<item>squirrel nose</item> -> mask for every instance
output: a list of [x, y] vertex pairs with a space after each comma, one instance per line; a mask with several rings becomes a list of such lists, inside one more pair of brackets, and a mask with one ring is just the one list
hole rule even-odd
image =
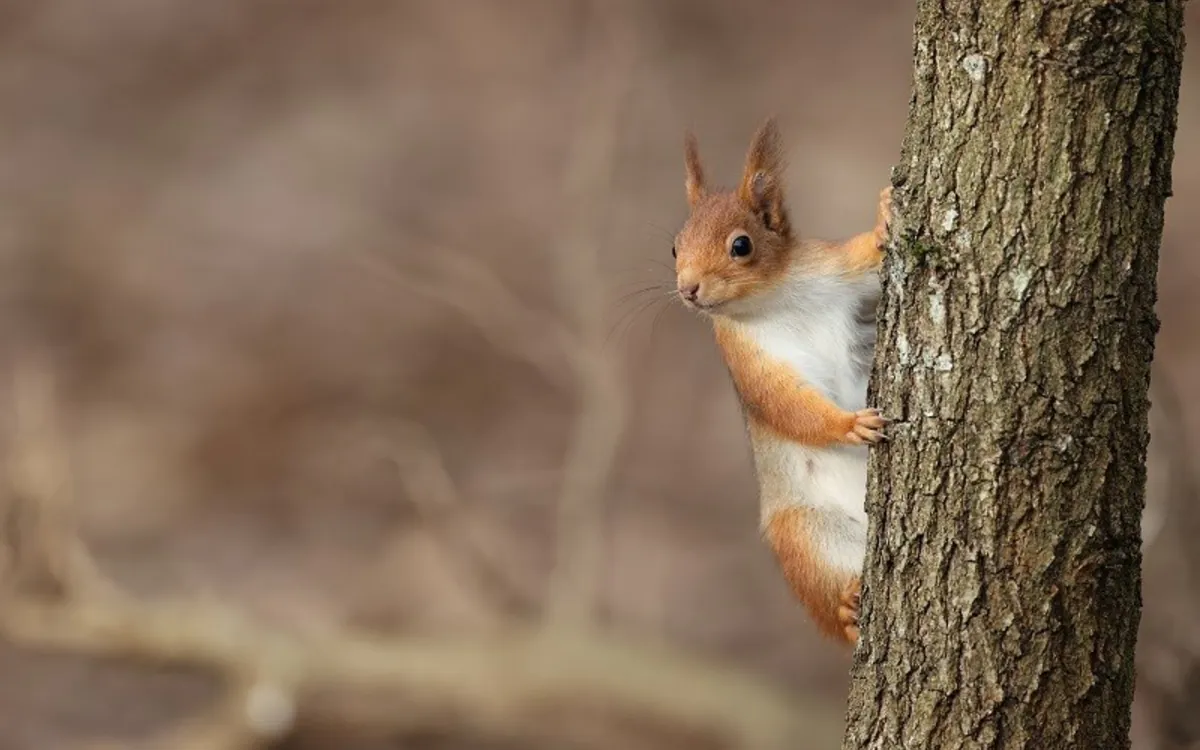
[[679, 286], [678, 290], [681, 295], [686, 299], [693, 302], [696, 301], [700, 285], [699, 283], [693, 283]]

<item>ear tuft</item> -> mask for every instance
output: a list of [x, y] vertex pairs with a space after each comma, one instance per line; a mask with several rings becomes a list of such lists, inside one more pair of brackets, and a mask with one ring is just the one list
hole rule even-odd
[[686, 132], [685, 137], [685, 154], [686, 176], [685, 186], [689, 206], [694, 208], [707, 192], [703, 169], [700, 160], [698, 142], [693, 132]]
[[759, 170], [753, 173], [750, 179], [747, 195], [747, 202], [753, 205], [758, 205], [764, 202], [772, 189], [775, 179], [769, 172]]
[[790, 226], [785, 204], [783, 186], [783, 174], [785, 167], [783, 142], [775, 117], [769, 117], [755, 135], [748, 152], [742, 180], [738, 191], [739, 199], [753, 212], [761, 218], [766, 228], [779, 234], [790, 239]]

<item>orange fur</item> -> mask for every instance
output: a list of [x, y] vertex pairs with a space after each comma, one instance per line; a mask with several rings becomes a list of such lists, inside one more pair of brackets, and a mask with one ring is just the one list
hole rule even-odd
[[704, 175], [699, 156], [697, 138], [689, 132], [685, 138], [685, 159], [686, 175], [685, 188], [689, 204], [693, 209], [705, 195], [707, 190]]
[[[675, 244], [679, 253], [676, 265], [678, 284], [682, 287], [692, 283], [702, 283], [704, 301], [711, 304], [724, 304], [761, 291], [784, 279], [792, 259], [790, 247], [775, 234], [765, 231], [759, 222], [733, 193], [703, 194], [693, 210], [692, 217], [676, 238]], [[746, 233], [754, 243], [755, 251], [750, 258], [743, 260], [730, 258], [728, 242], [735, 233]]]
[[796, 505], [773, 513], [766, 527], [765, 534], [785, 578], [796, 596], [804, 605], [821, 632], [851, 645], [857, 643], [860, 581], [858, 577], [838, 573], [823, 563], [819, 550], [813, 548], [812, 540], [820, 537], [810, 521], [810, 510]]
[[783, 191], [784, 151], [781, 137], [775, 119], [769, 118], [756, 133], [748, 152], [741, 182], [738, 189], [739, 200], [762, 221], [768, 230], [790, 239], [792, 234]]
[[876, 225], [873, 230], [859, 234], [840, 244], [838, 249], [847, 270], [854, 272], [870, 272], [880, 268], [884, 254], [883, 250], [886, 245], [891, 217], [892, 188], [889, 186], [880, 193], [877, 211]]
[[745, 410], [747, 417], [785, 438], [805, 445], [822, 446], [854, 441], [846, 436], [853, 434], [857, 418], [855, 413], [842, 410], [815, 388], [804, 383], [802, 378], [789, 366], [773, 361], [760, 351], [756, 345], [738, 332], [736, 325], [718, 318], [714, 323], [716, 337]]
[[876, 232], [872, 231], [856, 235], [840, 245], [839, 250], [846, 270], [856, 273], [870, 272], [878, 269], [882, 261], [883, 254], [876, 238]]

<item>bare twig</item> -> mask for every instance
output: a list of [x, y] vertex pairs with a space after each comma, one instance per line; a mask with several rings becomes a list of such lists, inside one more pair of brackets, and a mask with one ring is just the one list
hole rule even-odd
[[[734, 669], [688, 656], [666, 647], [623, 640], [588, 628], [521, 629], [492, 636], [456, 637], [369, 637], [347, 630], [305, 638], [257, 624], [221, 602], [145, 602], [116, 593], [91, 563], [72, 522], [68, 496], [60, 491], [69, 476], [54, 436], [49, 380], [43, 373], [21, 383], [24, 454], [40, 470], [27, 474], [13, 501], [40, 521], [23, 543], [42, 555], [69, 548], [75, 563], [57, 568], [70, 595], [52, 600], [9, 591], [0, 610], [0, 637], [21, 647], [149, 662], [189, 664], [218, 674], [226, 689], [214, 708], [139, 746], [169, 750], [251, 750], [290, 732], [299, 718], [400, 731], [455, 725], [512, 737], [570, 736], [586, 746], [609, 747], [610, 740], [582, 733], [568, 721], [547, 729], [554, 706], [581, 705], [625, 712], [725, 738], [736, 747], [782, 748], [800, 731], [832, 741], [841, 728], [818, 712], [808, 714], [773, 686]], [[409, 466], [410, 488], [433, 498], [433, 504], [454, 503], [454, 487], [427, 444], [424, 458]], [[420, 430], [409, 434], [408, 448], [423, 441]]]
[[[739, 747], [776, 748], [789, 747], [801, 732], [817, 741], [838, 736], [837, 722], [816, 713], [808, 713], [770, 686], [730, 668], [705, 663], [662, 647], [650, 646], [592, 633], [521, 631], [495, 637], [422, 637], [368, 638], [347, 633], [304, 639], [265, 629], [215, 605], [74, 603], [64, 607], [21, 601], [0, 615], [0, 634], [25, 647], [161, 662], [170, 661], [206, 666], [247, 679], [258, 689], [271, 684], [280, 695], [295, 697], [297, 711], [321, 714], [321, 706], [305, 706], [303, 700], [335, 688], [343, 702], [361, 706], [354, 722], [402, 730], [418, 728], [452, 717], [475, 728], [507, 736], [526, 736], [538, 712], [548, 706], [577, 702], [652, 716], [685, 727], [711, 731]], [[251, 713], [244, 705], [235, 719], [252, 729]], [[367, 696], [361, 702], [346, 699], [357, 692]], [[379, 701], [379, 695], [396, 697], [395, 701]]]
[[[619, 124], [629, 91], [635, 59], [633, 43], [620, 3], [595, 2], [589, 25], [589, 45], [584, 74], [590, 83], [578, 132], [564, 178], [566, 198], [575, 213], [568, 225], [566, 239], [557, 249], [558, 286], [576, 320], [575, 331], [529, 307], [484, 265], [462, 252], [441, 255], [440, 270], [452, 278], [445, 280], [398, 268], [381, 254], [362, 254], [356, 261], [370, 265], [373, 275], [384, 275], [391, 286], [455, 309], [499, 351], [518, 355], [551, 380], [580, 393], [580, 407], [565, 460], [560, 501], [555, 568], [547, 601], [548, 620], [590, 621], [598, 594], [601, 563], [601, 499], [619, 444], [625, 416], [625, 397], [613, 363], [606, 355], [604, 344], [604, 304], [598, 259], [605, 210], [615, 167]], [[556, 366], [556, 355], [563, 355], [571, 369], [565, 379]]]
[[[1153, 371], [1149, 394], [1152, 403], [1148, 417], [1151, 440], [1147, 458], [1147, 478], [1146, 503], [1142, 518], [1143, 549], [1148, 548], [1163, 530], [1172, 515], [1176, 516], [1173, 522], [1191, 522], [1191, 503], [1177, 501], [1174, 508], [1171, 501], [1180, 496], [1186, 499], [1196, 496], [1199, 484], [1191, 459], [1193, 454], [1186, 428], [1181, 417], [1183, 413], [1178, 390], [1164, 369], [1160, 367]], [[1193, 577], [1200, 573], [1200, 567], [1193, 561], [1186, 572]]]
[[[551, 380], [580, 393], [580, 407], [562, 471], [556, 566], [549, 594], [548, 619], [543, 625], [475, 636], [365, 635], [348, 629], [304, 637], [255, 622], [221, 601], [145, 602], [118, 592], [95, 567], [74, 525], [65, 453], [56, 433], [51, 384], [45, 369], [29, 369], [17, 382], [18, 429], [12, 474], [12, 507], [23, 522], [13, 528], [11, 571], [0, 570], [0, 584], [38, 564], [48, 568], [65, 595], [56, 598], [34, 597], [8, 586], [0, 606], [0, 638], [30, 649], [193, 665], [221, 677], [223, 690], [214, 707], [144, 744], [156, 750], [247, 750], [263, 747], [304, 723], [323, 722], [395, 731], [451, 726], [517, 738], [565, 736], [585, 746], [609, 748], [614, 744], [555, 717], [560, 707], [578, 706], [625, 713], [724, 738], [733, 748], [791, 748], [802, 734], [816, 746], [832, 746], [842, 728], [828, 713], [799, 704], [777, 686], [746, 672], [671, 648], [601, 632], [591, 624], [601, 576], [601, 504], [623, 428], [625, 398], [612, 363], [605, 357], [602, 288], [598, 259], [623, 110], [635, 62], [630, 31], [615, 3], [596, 1], [585, 72], [591, 84], [565, 176], [566, 197], [574, 213], [559, 251], [558, 284], [574, 319], [568, 325], [535, 311], [481, 263], [462, 254], [445, 257], [440, 270], [449, 278], [416, 279], [391, 267], [389, 282], [460, 311], [495, 348], [528, 361]], [[433, 440], [418, 426], [400, 421], [387, 436], [383, 454], [396, 457], [405, 486], [436, 534], [446, 532], [445, 518], [461, 509], [457, 489]], [[443, 539], [449, 553], [467, 552], [480, 590], [497, 585], [483, 574], [498, 569], [469, 539]]]
[[76, 532], [72, 507], [70, 476], [58, 431], [53, 382], [49, 368], [40, 359], [28, 358], [16, 368], [13, 377], [13, 449], [8, 467], [10, 501], [4, 509], [10, 533], [4, 563], [0, 570], [0, 581], [17, 588], [29, 586], [61, 596], [90, 595], [116, 596], [116, 591], [99, 572], [92, 558]]
[[409, 497], [429, 530], [437, 536], [448, 560], [457, 565], [478, 594], [493, 602], [500, 613], [507, 616], [531, 614], [534, 607], [533, 597], [503, 572], [505, 565], [489, 554], [484, 546], [470, 536], [468, 525], [460, 522], [464, 510], [456, 484], [446, 468], [435, 442], [425, 429], [416, 423], [403, 420], [394, 420], [388, 433], [387, 450], [397, 463], [400, 477]]
[[632, 77], [634, 56], [631, 34], [622, 14], [623, 4], [605, 0], [592, 3], [590, 52], [586, 72], [588, 80], [596, 83], [583, 100], [586, 105], [566, 174], [566, 195], [576, 213], [571, 237], [559, 251], [561, 288], [575, 311], [583, 355], [576, 361], [581, 388], [581, 404], [566, 462], [559, 511], [556, 566], [546, 609], [550, 622], [589, 623], [598, 597], [602, 549], [601, 498], [618, 448], [624, 419], [625, 398], [612, 362], [604, 355], [604, 312], [598, 259], [606, 197], [611, 194], [621, 120]]
[[549, 381], [565, 388], [577, 387], [572, 372], [562, 373], [557, 357], [563, 357], [575, 368], [587, 356], [576, 337], [563, 325], [527, 305], [480, 261], [460, 253], [449, 252], [440, 257], [438, 272], [450, 276], [443, 278], [400, 266], [382, 253], [363, 253], [349, 257], [352, 261], [366, 266], [371, 278], [385, 279], [390, 291], [400, 290], [406, 294], [445, 306], [460, 314], [496, 351], [519, 358], [541, 372]]

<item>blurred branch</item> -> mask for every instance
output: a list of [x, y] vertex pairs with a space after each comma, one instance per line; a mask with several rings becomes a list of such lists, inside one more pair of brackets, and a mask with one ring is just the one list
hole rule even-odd
[[1147, 450], [1145, 504], [1142, 521], [1143, 546], [1142, 611], [1136, 654], [1137, 684], [1135, 693], [1133, 747], [1192, 748], [1200, 737], [1200, 726], [1195, 719], [1195, 707], [1200, 696], [1200, 638], [1194, 625], [1200, 610], [1200, 600], [1195, 583], [1200, 572], [1200, 556], [1193, 541], [1200, 530], [1200, 495], [1192, 462], [1193, 454], [1177, 388], [1164, 368], [1156, 362], [1151, 369], [1149, 424], [1150, 440]]
[[438, 539], [448, 558], [459, 565], [477, 593], [493, 602], [500, 613], [509, 616], [531, 614], [534, 609], [534, 597], [503, 573], [505, 565], [493, 556], [468, 533], [466, 524], [459, 522], [464, 509], [455, 482], [448, 472], [435, 442], [422, 426], [402, 420], [392, 424], [386, 449], [398, 466], [400, 479], [423, 522]]
[[[54, 429], [50, 378], [43, 372], [32, 370], [22, 375], [17, 392], [21, 417], [15, 440], [26, 467], [41, 468], [12, 475], [22, 491], [12, 493], [14, 510], [40, 520], [40, 526], [17, 529], [18, 543], [31, 554], [15, 558], [3, 582], [0, 636], [25, 648], [163, 663], [184, 663], [217, 673], [227, 688], [214, 709], [170, 730], [146, 746], [171, 750], [243, 750], [267, 745], [292, 731], [301, 717], [404, 732], [452, 723], [503, 736], [567, 736], [586, 746], [611, 747], [611, 739], [580, 733], [575, 721], [555, 721], [561, 707], [576, 705], [651, 717], [675, 726], [711, 733], [738, 747], [783, 748], [799, 732], [835, 739], [841, 728], [818, 712], [808, 715], [781, 691], [742, 672], [657, 646], [624, 640], [586, 628], [522, 629], [491, 637], [369, 637], [345, 630], [304, 638], [254, 623], [221, 602], [144, 602], [117, 592], [91, 564], [74, 524], [65, 492], [68, 473]], [[14, 585], [29, 566], [64, 550], [74, 563], [54, 566], [61, 585], [58, 597], [31, 596]], [[431, 495], [433, 504], [453, 502], [453, 486], [429, 453], [411, 474], [411, 489]]]
[[458, 313], [497, 351], [518, 357], [540, 371], [550, 380], [566, 388], [575, 388], [575, 381], [559, 372], [557, 357], [562, 354], [576, 367], [587, 356], [576, 337], [564, 326], [526, 304], [481, 262], [462, 253], [447, 254], [439, 259], [440, 271], [450, 276], [444, 279], [418, 273], [413, 269], [399, 267], [383, 253], [362, 253], [349, 259], [367, 266], [371, 278], [386, 278], [390, 291], [399, 291], [445, 306]]
[[[573, 212], [557, 250], [558, 287], [576, 321], [572, 329], [525, 304], [494, 272], [465, 253], [445, 254], [438, 263], [451, 280], [414, 275], [380, 254], [363, 254], [356, 259], [369, 265], [373, 275], [383, 272], [391, 286], [447, 306], [462, 314], [498, 351], [519, 356], [555, 382], [580, 392], [580, 406], [565, 459], [559, 504], [556, 561], [547, 602], [547, 621], [589, 622], [599, 593], [602, 547], [602, 497], [620, 442], [625, 413], [625, 395], [613, 362], [605, 355], [604, 304], [599, 255], [616, 166], [620, 123], [632, 83], [636, 49], [625, 7], [619, 2], [594, 2], [587, 20], [587, 55], [581, 77], [589, 83], [581, 100], [583, 108], [564, 177], [564, 192]], [[572, 370], [565, 380], [556, 365], [556, 355], [564, 355]]]
[[6, 502], [1, 506], [7, 538], [0, 561], [0, 582], [17, 590], [29, 589], [42, 595], [63, 596], [86, 594], [114, 596], [116, 591], [99, 572], [75, 530], [68, 468], [56, 428], [54, 385], [49, 369], [40, 359], [29, 358], [13, 372], [13, 448], [8, 465], [9, 484]]
[[[208, 666], [225, 673], [256, 676], [253, 690], [268, 690], [295, 702], [298, 713], [322, 710], [302, 703], [324, 688], [336, 688], [343, 701], [361, 706], [354, 722], [397, 729], [418, 729], [449, 715], [480, 730], [516, 737], [528, 735], [536, 713], [548, 705], [572, 702], [646, 714], [689, 728], [706, 729], [740, 747], [782, 748], [801, 731], [819, 734], [836, 721], [805, 713], [776, 690], [732, 670], [706, 664], [674, 652], [590, 633], [546, 635], [535, 630], [494, 637], [400, 637], [371, 639], [346, 633], [324, 638], [300, 639], [259, 627], [218, 606], [156, 603], [115, 606], [83, 602], [57, 606], [25, 602], [9, 608], [0, 619], [4, 636], [26, 647], [159, 662], [166, 660]], [[397, 697], [395, 701], [345, 699], [356, 692]], [[252, 713], [244, 710], [239, 718], [247, 724]]]
[[581, 101], [585, 105], [565, 177], [565, 195], [575, 211], [570, 234], [558, 252], [561, 290], [574, 307], [583, 354], [576, 362], [582, 391], [580, 411], [566, 458], [559, 512], [556, 565], [546, 608], [550, 622], [571, 621], [584, 624], [590, 620], [599, 594], [602, 548], [602, 497], [620, 441], [625, 411], [625, 395], [614, 368], [604, 351], [604, 316], [599, 251], [616, 169], [620, 124], [630, 91], [635, 57], [633, 33], [623, 14], [624, 4], [612, 0], [596, 1], [589, 6], [593, 17], [588, 19], [589, 41], [584, 79], [591, 83]]
[[[601, 569], [601, 504], [624, 424], [625, 396], [612, 363], [605, 356], [599, 255], [617, 158], [620, 123], [633, 76], [636, 49], [619, 5], [596, 2], [589, 20], [583, 111], [565, 174], [565, 193], [572, 210], [559, 251], [557, 286], [571, 310], [571, 325], [549, 318], [526, 303], [483, 265], [460, 254], [443, 260], [447, 279], [415, 279], [391, 267], [390, 282], [461, 312], [495, 348], [523, 358], [548, 377], [580, 391], [580, 407], [562, 473], [556, 564], [544, 623], [485, 636], [371, 636], [348, 630], [303, 637], [253, 621], [231, 606], [213, 601], [146, 602], [120, 592], [96, 569], [75, 527], [63, 448], [55, 433], [52, 382], [44, 369], [29, 369], [16, 382], [17, 429], [7, 516], [13, 518], [0, 571], [0, 636], [27, 649], [186, 664], [217, 673], [225, 689], [214, 707], [145, 744], [163, 750], [248, 750], [267, 746], [307, 723], [343, 724], [399, 732], [454, 725], [503, 737], [568, 737], [586, 747], [622, 746], [579, 727], [566, 707], [623, 713], [718, 737], [733, 748], [785, 748], [801, 733], [816, 745], [834, 746], [841, 723], [820, 710], [808, 711], [787, 693], [751, 674], [667, 647], [603, 633], [592, 625]], [[506, 586], [490, 575], [498, 568], [445, 519], [460, 507], [458, 490], [435, 444], [419, 426], [401, 422], [388, 437], [388, 453], [396, 457], [406, 489], [431, 527], [451, 552], [467, 551], [475, 585], [484, 593]], [[33, 595], [20, 584], [42, 568], [55, 584], [54, 596]], [[560, 374], [560, 355], [571, 366], [568, 375]]]
[[[1146, 503], [1142, 519], [1143, 549], [1150, 547], [1169, 522], [1176, 524], [1182, 522], [1191, 527], [1197, 526], [1191, 498], [1197, 497], [1198, 480], [1190, 458], [1194, 455], [1182, 416], [1185, 412], [1176, 386], [1161, 366], [1156, 366], [1152, 373], [1149, 395], [1151, 406], [1149, 413], [1150, 439], [1147, 462], [1148, 480]], [[1189, 578], [1200, 575], [1200, 563], [1190, 558], [1187, 573]]]

